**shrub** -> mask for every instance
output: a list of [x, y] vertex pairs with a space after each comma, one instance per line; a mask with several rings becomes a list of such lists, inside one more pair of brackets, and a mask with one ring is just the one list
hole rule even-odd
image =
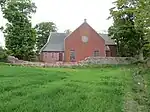
[[7, 60], [8, 54], [7, 56], [6, 50], [1, 47], [0, 48], [0, 62], [6, 62]]

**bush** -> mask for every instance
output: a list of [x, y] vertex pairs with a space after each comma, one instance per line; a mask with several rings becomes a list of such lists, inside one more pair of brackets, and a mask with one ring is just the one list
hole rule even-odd
[[1, 47], [0, 48], [0, 62], [6, 62], [7, 60], [8, 54], [7, 56], [6, 50]]
[[74, 69], [79, 68], [77, 69], [82, 68], [90, 68], [88, 69], [92, 68], [90, 69], [95, 68], [108, 68], [119, 67], [124, 66], [122, 67], [126, 66], [130, 66], [129, 65], [125, 65], [121, 64], [123, 65], [117, 64], [89, 64], [85, 65], [75, 65], [70, 67]]

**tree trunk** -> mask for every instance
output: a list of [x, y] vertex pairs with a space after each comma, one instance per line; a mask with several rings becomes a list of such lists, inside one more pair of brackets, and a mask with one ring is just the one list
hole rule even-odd
[[117, 57], [120, 57], [120, 45], [118, 39], [117, 42]]
[[143, 49], [141, 49], [139, 53], [139, 60], [141, 61], [145, 60], [144, 59]]

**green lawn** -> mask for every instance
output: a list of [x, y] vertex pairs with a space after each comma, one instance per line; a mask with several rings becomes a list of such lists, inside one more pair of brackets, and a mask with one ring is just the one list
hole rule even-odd
[[17, 67], [12, 67], [0, 65], [0, 112], [121, 112], [124, 110], [125, 100], [126, 93], [132, 88], [130, 88], [132, 77], [130, 71], [125, 67], [114, 67], [108, 68], [90, 69], [80, 69], [58, 68], [39, 68]]
[[145, 77], [147, 80], [146, 84], [148, 89], [148, 96], [149, 102], [148, 100], [149, 109], [150, 111], [150, 69], [149, 69], [146, 74], [146, 77]]

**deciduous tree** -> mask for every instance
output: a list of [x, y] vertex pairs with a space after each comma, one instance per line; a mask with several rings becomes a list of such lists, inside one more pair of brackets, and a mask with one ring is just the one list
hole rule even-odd
[[37, 24], [35, 27], [36, 32], [37, 32], [36, 42], [37, 52], [39, 52], [41, 48], [45, 45], [50, 34], [50, 32], [56, 32], [57, 31], [57, 27], [56, 27], [55, 23], [51, 22], [44, 22]]
[[5, 49], [3, 49], [0, 45], [0, 62], [3, 61], [7, 61], [7, 54]]
[[35, 44], [36, 40], [36, 33], [34, 29], [32, 28], [31, 19], [31, 14], [36, 12], [36, 7], [34, 3], [33, 3], [29, 0], [9, 0], [11, 1], [6, 1], [1, 4], [3, 15], [4, 18], [7, 19], [8, 23], [6, 25], [6, 29], [4, 29], [6, 48], [12, 53], [10, 54], [20, 59], [27, 60], [31, 60], [34, 55]]
[[[114, 21], [113, 26], [112, 25], [109, 29], [109, 34], [117, 43], [118, 48], [119, 56], [132, 56], [139, 55], [139, 57], [142, 61], [143, 59], [143, 54], [145, 50], [145, 46], [150, 43], [148, 41], [148, 40], [146, 36], [147, 32], [145, 32], [148, 27], [146, 23], [146, 16], [143, 17], [145, 18], [142, 22], [142, 10], [144, 10], [144, 7], [142, 8], [139, 2], [143, 0], [116, 0], [118, 1], [114, 2], [115, 5], [116, 6], [111, 9], [110, 8], [111, 19], [112, 17]], [[149, 4], [144, 4], [147, 5]], [[145, 23], [145, 27], [144, 25]], [[146, 51], [145, 53], [147, 53]]]

